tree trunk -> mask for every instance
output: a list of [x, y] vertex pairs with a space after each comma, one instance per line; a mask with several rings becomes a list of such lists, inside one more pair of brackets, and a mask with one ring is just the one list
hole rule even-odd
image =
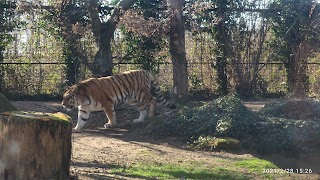
[[227, 95], [229, 92], [228, 86], [227, 69], [227, 58], [230, 52], [228, 51], [226, 46], [228, 37], [227, 37], [225, 28], [223, 26], [224, 23], [223, 22], [219, 22], [216, 27], [217, 32], [216, 33], [214, 36], [214, 38], [218, 41], [217, 45], [220, 52], [221, 52], [220, 56], [217, 57], [216, 62], [217, 79], [219, 94], [222, 95]]
[[90, 16], [92, 26], [92, 30], [97, 44], [99, 49], [94, 59], [94, 64], [93, 73], [95, 77], [107, 76], [112, 75], [113, 61], [111, 46], [111, 41], [113, 37], [116, 27], [119, 21], [121, 15], [132, 5], [137, 1], [135, 0], [120, 0], [113, 12], [108, 19], [107, 22], [101, 22], [98, 9], [98, 0], [91, 0], [88, 5], [88, 9]]
[[[3, 76], [4, 78], [4, 66], [2, 65], [0, 65], [0, 91], [3, 91], [4, 87], [3, 86], [4, 80]], [[3, 51], [6, 49], [4, 47], [0, 45], [0, 63], [2, 63], [4, 59], [3, 55]]]
[[71, 131], [72, 127], [71, 123], [66, 115], [59, 113], [53, 114], [17, 112], [7, 112], [0, 114], [0, 179], [7, 180], [20, 179], [29, 180], [38, 179], [55, 180], [62, 179], [60, 180], [70, 179], [69, 175], [71, 155]]
[[94, 66], [93, 70], [93, 74], [97, 77], [105, 76], [109, 76], [112, 75], [113, 63], [112, 51], [111, 46], [111, 42], [115, 29], [116, 29], [114, 24], [109, 22], [107, 23], [101, 24], [101, 28], [102, 28], [99, 40], [99, 49], [95, 56], [93, 66]]
[[78, 79], [78, 72], [79, 68], [78, 63], [78, 59], [75, 55], [75, 51], [73, 50], [76, 49], [71, 46], [73, 45], [69, 45], [64, 47], [63, 52], [64, 55], [66, 60], [65, 63], [66, 61], [65, 74], [66, 72], [67, 85], [70, 86], [76, 83]]
[[228, 86], [227, 71], [226, 60], [225, 56], [221, 57], [222, 56], [218, 56], [216, 60], [216, 65], [217, 77], [218, 91], [220, 95], [224, 95], [223, 96], [228, 94]]
[[308, 90], [309, 92], [309, 79], [307, 75], [307, 69], [306, 60], [305, 56], [301, 57], [299, 52], [290, 56], [288, 64], [287, 73], [288, 90], [290, 94], [290, 96], [298, 98], [305, 98], [307, 95]]
[[173, 85], [175, 97], [175, 101], [183, 102], [187, 101], [188, 97], [188, 75], [186, 55], [185, 48], [185, 34], [182, 11], [183, 4], [183, 0], [167, 0], [168, 8], [171, 13], [170, 28], [170, 51], [172, 60], [173, 70]]

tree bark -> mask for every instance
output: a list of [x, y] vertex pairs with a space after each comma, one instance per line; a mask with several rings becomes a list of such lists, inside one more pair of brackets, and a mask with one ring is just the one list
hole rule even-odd
[[70, 179], [69, 170], [70, 172], [71, 150], [71, 132], [72, 126], [68, 116], [60, 113], [53, 114], [16, 112], [7, 112], [0, 114], [0, 179], [6, 180], [19, 179], [29, 180], [38, 179], [54, 180], [61, 179], [61, 180]]
[[[3, 91], [4, 86], [3, 88], [4, 78], [3, 80], [4, 74], [4, 69], [3, 65], [0, 65], [0, 91]], [[4, 47], [0, 45], [0, 63], [2, 63], [4, 59], [3, 55], [3, 51], [6, 49]]]
[[173, 68], [173, 84], [175, 99], [176, 101], [183, 102], [187, 101], [188, 97], [188, 75], [186, 55], [185, 48], [185, 32], [183, 20], [182, 10], [183, 4], [183, 0], [167, 0], [167, 4], [170, 12], [171, 12], [170, 27], [170, 51], [172, 60]]
[[98, 45], [99, 43], [99, 49], [95, 56], [94, 60], [93, 69], [93, 74], [98, 77], [104, 76], [108, 76], [112, 75], [113, 61], [111, 45], [111, 41], [113, 37], [116, 27], [113, 23], [109, 22], [108, 22], [101, 25], [101, 31], [99, 40]]
[[303, 50], [301, 50], [302, 48], [294, 52], [289, 58], [288, 64], [287, 73], [288, 91], [290, 92], [290, 96], [293, 97], [300, 98], [304, 98], [306, 97], [309, 90], [309, 79], [307, 75], [307, 67], [308, 69], [306, 62], [307, 60], [306, 55], [301, 55]]
[[113, 62], [111, 46], [111, 41], [113, 37], [116, 27], [119, 21], [120, 16], [136, 2], [136, 0], [121, 0], [116, 7], [110, 17], [106, 22], [101, 22], [98, 9], [98, 0], [89, 1], [88, 8], [90, 15], [93, 33], [97, 44], [99, 49], [94, 59], [93, 72], [94, 76], [99, 77], [112, 75]]
[[221, 57], [222, 56], [218, 56], [216, 59], [216, 65], [217, 77], [218, 91], [220, 95], [224, 96], [228, 94], [228, 84], [227, 73], [226, 58], [225, 56]]

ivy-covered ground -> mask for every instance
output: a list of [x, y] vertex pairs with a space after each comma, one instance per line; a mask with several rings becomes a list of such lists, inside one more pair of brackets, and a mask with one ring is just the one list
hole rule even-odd
[[[105, 121], [105, 115], [101, 113], [92, 114], [82, 133], [73, 133], [72, 174], [79, 179], [205, 179], [320, 179], [320, 154], [313, 148], [318, 148], [319, 136], [317, 115], [310, 115], [317, 112], [318, 103], [313, 101], [299, 102], [288, 102], [295, 104], [296, 108], [284, 101], [276, 102], [264, 106], [269, 101], [252, 101], [244, 103], [235, 97], [226, 97], [207, 102], [193, 102], [183, 106], [180, 105], [174, 117], [162, 115], [143, 124], [135, 125], [129, 122], [139, 114], [133, 108], [119, 107], [117, 113], [120, 126], [114, 129], [101, 129]], [[13, 103], [18, 109], [28, 111], [55, 112], [60, 111], [64, 112], [59, 102], [46, 102], [21, 101]], [[76, 110], [68, 114], [76, 120]], [[290, 111], [294, 111], [300, 117], [296, 119]]]
[[202, 104], [188, 105], [181, 108], [174, 120], [163, 121], [161, 117], [154, 123], [152, 132], [159, 135], [165, 136], [185, 138], [193, 145], [205, 146], [206, 141], [212, 150], [212, 144], [216, 147], [215, 142], [224, 138], [231, 139], [230, 143], [239, 140], [243, 148], [259, 154], [281, 153], [288, 155], [303, 157], [310, 153], [317, 152], [320, 147], [320, 102], [315, 100], [307, 99], [300, 100], [298, 99], [283, 99], [275, 100], [267, 104], [257, 112], [248, 109], [240, 99], [232, 96], [226, 96]]

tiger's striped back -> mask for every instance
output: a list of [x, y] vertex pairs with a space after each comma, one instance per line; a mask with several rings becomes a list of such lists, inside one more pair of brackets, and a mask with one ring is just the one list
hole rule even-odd
[[160, 87], [158, 82], [149, 71], [143, 70], [132, 70], [123, 73], [112, 76], [99, 78], [91, 78], [87, 80], [80, 82], [78, 86], [87, 86], [91, 87], [89, 93], [87, 94], [91, 94], [93, 99], [98, 102], [103, 103], [103, 101], [108, 101], [112, 102], [116, 105], [122, 102], [125, 102], [130, 99], [144, 103], [148, 103], [151, 101], [150, 97], [143, 96], [142, 92], [147, 90], [151, 92], [151, 89], [154, 88], [155, 95], [157, 99], [159, 104], [166, 105], [172, 108], [173, 105], [166, 100], [161, 92]]

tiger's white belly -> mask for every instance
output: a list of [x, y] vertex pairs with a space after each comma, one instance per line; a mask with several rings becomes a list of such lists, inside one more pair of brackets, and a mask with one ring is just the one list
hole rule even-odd
[[98, 103], [94, 104], [86, 105], [82, 105], [78, 106], [78, 110], [80, 111], [81, 110], [90, 111], [88, 112], [103, 111], [104, 109], [104, 108], [101, 103], [96, 102]]

